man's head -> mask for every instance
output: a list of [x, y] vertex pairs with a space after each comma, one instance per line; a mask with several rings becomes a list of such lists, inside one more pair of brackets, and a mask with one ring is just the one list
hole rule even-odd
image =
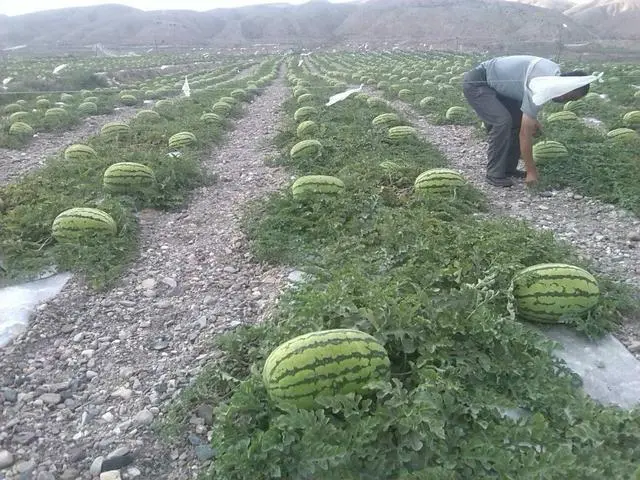
[[[589, 91], [589, 83], [583, 86], [566, 93], [558, 97], [553, 98], [552, 100], [557, 103], [565, 103], [572, 100], [576, 100], [581, 98], [585, 96]], [[567, 77], [574, 76], [588, 76], [588, 74], [581, 70], [574, 71], [563, 73], [559, 76]]]

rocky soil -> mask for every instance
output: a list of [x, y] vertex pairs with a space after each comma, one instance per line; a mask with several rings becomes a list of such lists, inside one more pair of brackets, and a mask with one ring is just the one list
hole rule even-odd
[[[590, 259], [601, 273], [640, 288], [640, 219], [632, 213], [590, 198], [586, 198], [569, 190], [533, 192], [526, 188], [522, 180], [518, 181], [514, 187], [508, 188], [493, 187], [485, 181], [486, 163], [486, 142], [479, 140], [473, 127], [449, 125], [432, 125], [406, 103], [395, 101], [392, 106], [403, 113], [415, 125], [428, 141], [437, 146], [449, 161], [452, 167], [462, 172], [471, 183], [485, 194], [490, 203], [492, 216], [501, 215], [525, 220], [535, 228], [552, 231], [556, 238], [571, 243], [584, 258]], [[640, 320], [627, 318], [617, 337], [640, 359]]]
[[182, 212], [141, 211], [141, 256], [113, 289], [99, 294], [87, 288], [80, 279], [74, 277], [59, 296], [40, 307], [27, 332], [0, 351], [0, 472], [8, 479], [116, 479], [121, 478], [190, 479], [207, 466], [215, 454], [209, 446], [212, 406], [203, 404], [189, 421], [191, 433], [174, 445], [162, 441], [151, 426], [166, 413], [168, 405], [195, 376], [216, 353], [211, 345], [213, 335], [244, 323], [259, 321], [273, 304], [289, 272], [259, 264], [248, 253], [247, 242], [239, 228], [239, 217], [246, 202], [281, 187], [288, 177], [282, 170], [265, 166], [265, 158], [271, 154], [270, 140], [276, 133], [279, 110], [289, 92], [281, 79], [250, 104], [228, 137], [227, 142], [204, 161], [207, 167], [218, 175], [219, 181], [196, 192], [192, 201]]

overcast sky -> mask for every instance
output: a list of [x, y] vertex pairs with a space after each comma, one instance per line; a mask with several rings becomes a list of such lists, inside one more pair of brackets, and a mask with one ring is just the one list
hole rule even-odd
[[[0, 0], [0, 14], [17, 15], [38, 11], [69, 7], [88, 6], [109, 3], [116, 3], [130, 6], [144, 10], [185, 9], [203, 11], [219, 8], [228, 8], [249, 5], [275, 3], [282, 3], [299, 4], [306, 3], [308, 0], [212, 0], [101, 0], [21, 0]], [[353, 0], [331, 0], [332, 3], [344, 3]]]

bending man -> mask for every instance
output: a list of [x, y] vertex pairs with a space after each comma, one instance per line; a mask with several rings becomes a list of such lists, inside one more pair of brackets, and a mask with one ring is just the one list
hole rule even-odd
[[[540, 125], [537, 120], [537, 115], [542, 106], [534, 103], [529, 83], [532, 78], [556, 76], [564, 77], [587, 76], [586, 72], [578, 71], [561, 73], [558, 64], [543, 58], [525, 55], [518, 55], [493, 58], [482, 63], [464, 75], [463, 90], [466, 99], [484, 123], [488, 132], [488, 150], [487, 181], [495, 186], [509, 187], [513, 185], [512, 177], [523, 178], [528, 185], [537, 182], [537, 171], [532, 154], [533, 138]], [[588, 84], [553, 98], [554, 102], [564, 103], [584, 97], [590, 89]], [[520, 158], [524, 161], [526, 171], [516, 170]]]

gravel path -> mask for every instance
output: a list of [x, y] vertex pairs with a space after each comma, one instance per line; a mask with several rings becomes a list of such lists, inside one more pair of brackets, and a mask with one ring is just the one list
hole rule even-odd
[[[583, 257], [591, 259], [600, 272], [621, 280], [635, 287], [640, 287], [640, 219], [630, 212], [602, 202], [576, 194], [568, 190], [534, 193], [528, 191], [521, 180], [512, 188], [493, 187], [485, 181], [486, 155], [486, 143], [477, 138], [473, 127], [449, 125], [437, 126], [429, 123], [409, 105], [400, 101], [393, 101], [391, 106], [401, 112], [413, 123], [429, 142], [435, 145], [447, 158], [453, 168], [460, 170], [471, 183], [485, 194], [490, 203], [492, 215], [503, 215], [525, 220], [535, 228], [552, 231], [557, 238], [571, 243]], [[620, 340], [628, 346], [638, 347], [636, 353], [640, 359], [640, 322], [636, 319], [628, 319], [619, 334]]]
[[280, 188], [288, 178], [283, 170], [265, 166], [264, 160], [271, 152], [270, 140], [277, 132], [279, 110], [288, 93], [281, 75], [279, 80], [248, 106], [224, 145], [206, 160], [206, 166], [219, 174], [219, 183], [199, 190], [190, 205], [180, 212], [143, 211], [140, 215], [142, 230], [140, 257], [112, 290], [100, 294], [90, 290], [80, 281], [73, 278], [58, 297], [39, 308], [27, 332], [0, 352], [0, 469], [7, 479], [80, 479], [101, 478], [190, 479], [209, 462], [213, 454], [207, 442], [211, 408], [204, 405], [191, 420], [191, 434], [173, 447], [161, 442], [151, 429], [151, 423], [165, 413], [168, 405], [215, 354], [210, 343], [215, 334], [243, 323], [259, 321], [275, 300], [287, 272], [257, 264], [248, 252], [246, 241], [237, 222], [244, 202]]

